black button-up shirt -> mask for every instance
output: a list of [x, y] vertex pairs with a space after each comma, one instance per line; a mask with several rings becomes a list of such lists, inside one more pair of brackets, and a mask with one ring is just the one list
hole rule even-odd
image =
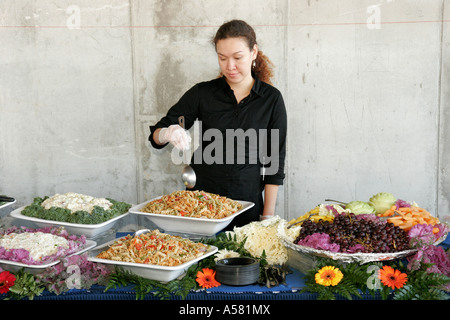
[[[200, 189], [239, 200], [250, 199], [256, 195], [260, 196], [265, 184], [271, 184], [282, 185], [285, 176], [284, 168], [286, 149], [286, 140], [287, 120], [285, 106], [281, 93], [274, 87], [261, 81], [254, 74], [255, 82], [248, 96], [238, 103], [232, 90], [223, 77], [196, 84], [184, 94], [176, 104], [170, 108], [166, 116], [150, 128], [151, 133], [149, 139], [154, 148], [164, 148], [153, 141], [153, 133], [158, 128], [167, 127], [178, 122], [178, 116], [185, 116], [185, 126], [188, 130], [198, 119], [201, 129], [200, 147], [193, 154], [191, 165], [196, 172], [197, 178], [195, 189]], [[234, 140], [230, 134], [235, 134]]]

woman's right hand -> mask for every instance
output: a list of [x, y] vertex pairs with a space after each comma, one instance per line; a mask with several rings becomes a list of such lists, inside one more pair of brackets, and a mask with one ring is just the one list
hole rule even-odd
[[163, 128], [159, 131], [159, 135], [158, 139], [161, 144], [170, 143], [176, 148], [180, 150], [185, 150], [190, 148], [191, 138], [189, 132], [178, 125], [174, 124], [169, 126], [168, 128]]

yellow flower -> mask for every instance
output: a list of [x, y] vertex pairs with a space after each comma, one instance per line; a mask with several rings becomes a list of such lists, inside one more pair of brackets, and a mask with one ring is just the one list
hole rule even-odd
[[339, 269], [332, 266], [326, 266], [322, 268], [315, 274], [315, 280], [317, 284], [320, 284], [324, 286], [334, 286], [336, 285], [342, 280], [343, 276], [342, 272]]

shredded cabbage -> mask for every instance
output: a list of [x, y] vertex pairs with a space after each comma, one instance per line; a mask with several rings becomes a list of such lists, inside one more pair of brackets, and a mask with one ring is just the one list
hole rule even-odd
[[261, 257], [264, 251], [266, 255], [266, 260], [269, 265], [282, 265], [287, 262], [288, 258], [287, 249], [278, 236], [277, 230], [279, 224], [282, 219], [278, 216], [275, 216], [269, 219], [261, 221], [254, 221], [241, 227], [235, 227], [233, 231], [236, 236], [237, 241], [240, 242], [245, 240], [244, 248], [254, 257]]

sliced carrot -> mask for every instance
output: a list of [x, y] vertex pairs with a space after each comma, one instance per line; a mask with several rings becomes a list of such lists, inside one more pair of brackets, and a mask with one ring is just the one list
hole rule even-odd
[[392, 216], [395, 212], [390, 210], [388, 210], [380, 215], [383, 217]]
[[401, 217], [392, 217], [394, 218], [389, 218], [387, 221], [393, 224], [398, 226], [404, 223], [405, 222], [403, 218]]
[[401, 227], [399, 228], [406, 230], [404, 231], [408, 231], [416, 224], [412, 221], [407, 221], [409, 222], [406, 222], [398, 227]]
[[[435, 225], [439, 223], [439, 219], [431, 215], [428, 211], [423, 208], [415, 206], [398, 208], [398, 210], [395, 206], [393, 206], [382, 214], [379, 216], [386, 217], [390, 217], [387, 221], [407, 231], [409, 231], [414, 225], [419, 224], [424, 224]], [[434, 230], [433, 230], [434, 233], [439, 232]]]
[[391, 208], [387, 210], [383, 213], [379, 214], [379, 216], [385, 217], [390, 216], [394, 214], [396, 209], [397, 209], [396, 205], [392, 205], [394, 206], [391, 206]]
[[416, 220], [417, 224], [428, 224], [423, 217], [417, 217]]

